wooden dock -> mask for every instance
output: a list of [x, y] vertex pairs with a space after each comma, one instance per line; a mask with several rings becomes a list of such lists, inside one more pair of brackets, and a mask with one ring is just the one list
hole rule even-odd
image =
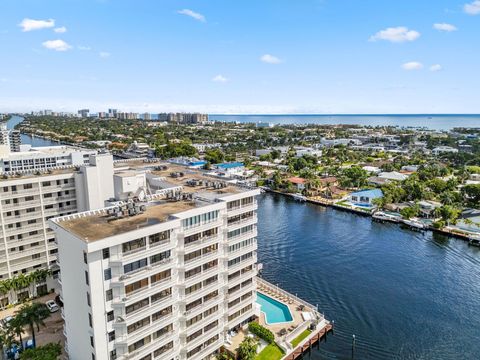
[[327, 334], [333, 330], [333, 326], [331, 324], [327, 324], [326, 326], [321, 329], [317, 331], [302, 345], [295, 348], [293, 352], [284, 357], [283, 360], [294, 360], [302, 357], [305, 352], [310, 351], [313, 345], [318, 344], [319, 346], [320, 341], [327, 336]]

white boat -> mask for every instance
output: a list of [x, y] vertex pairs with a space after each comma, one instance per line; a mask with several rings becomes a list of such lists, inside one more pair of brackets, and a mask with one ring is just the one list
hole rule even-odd
[[381, 222], [384, 221], [392, 222], [397, 223], [400, 221], [400, 218], [397, 216], [380, 211], [376, 211], [372, 216], [373, 219]]
[[417, 220], [413, 219], [406, 219], [402, 220], [403, 223], [413, 229], [422, 230], [426, 229], [427, 227], [427, 225]]
[[293, 194], [292, 195], [293, 199], [298, 201], [302, 201], [302, 202], [307, 200], [307, 198], [301, 194], [297, 193]]

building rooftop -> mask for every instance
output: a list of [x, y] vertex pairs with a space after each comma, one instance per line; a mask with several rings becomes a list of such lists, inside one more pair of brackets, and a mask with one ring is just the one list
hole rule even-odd
[[62, 221], [58, 223], [61, 227], [87, 242], [91, 242], [119, 234], [164, 222], [169, 219], [170, 215], [192, 209], [201, 204], [191, 201], [179, 201], [175, 202], [159, 201], [150, 204], [146, 207], [146, 211], [140, 214], [112, 220], [109, 220], [110, 216], [104, 211], [100, 213], [93, 213], [89, 216], [75, 217]]

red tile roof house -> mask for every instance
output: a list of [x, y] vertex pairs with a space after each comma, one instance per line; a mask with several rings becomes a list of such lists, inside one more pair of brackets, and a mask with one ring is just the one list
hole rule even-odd
[[306, 183], [306, 179], [305, 179], [298, 177], [292, 177], [287, 179], [287, 181], [291, 183], [295, 186], [296, 186], [298, 192], [302, 192], [305, 188]]

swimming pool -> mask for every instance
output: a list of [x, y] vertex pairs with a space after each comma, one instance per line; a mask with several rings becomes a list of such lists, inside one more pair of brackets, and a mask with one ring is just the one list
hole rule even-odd
[[290, 322], [294, 319], [287, 305], [280, 302], [264, 294], [257, 292], [257, 303], [261, 306], [261, 310], [265, 315], [267, 325], [268, 324], [274, 324]]

